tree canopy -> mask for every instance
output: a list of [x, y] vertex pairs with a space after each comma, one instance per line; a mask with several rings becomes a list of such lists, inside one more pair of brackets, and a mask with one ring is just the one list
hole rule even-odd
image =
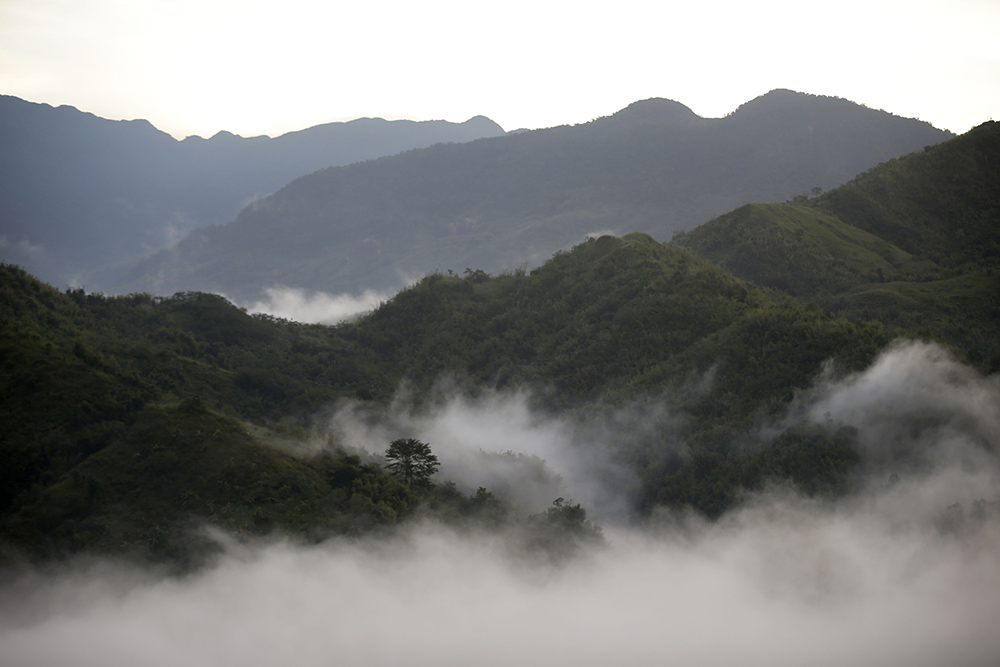
[[436, 471], [440, 464], [437, 457], [433, 454], [428, 444], [412, 438], [394, 440], [386, 451], [385, 456], [389, 461], [387, 467], [391, 473], [406, 484], [411, 489], [415, 486], [425, 486], [429, 484], [429, 479]]

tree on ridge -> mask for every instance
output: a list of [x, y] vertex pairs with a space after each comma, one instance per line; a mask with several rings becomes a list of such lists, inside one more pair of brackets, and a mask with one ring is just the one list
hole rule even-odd
[[385, 456], [388, 461], [387, 467], [391, 473], [406, 484], [411, 489], [415, 486], [429, 485], [429, 479], [436, 471], [440, 464], [437, 458], [432, 452], [428, 444], [412, 438], [394, 440], [386, 451]]

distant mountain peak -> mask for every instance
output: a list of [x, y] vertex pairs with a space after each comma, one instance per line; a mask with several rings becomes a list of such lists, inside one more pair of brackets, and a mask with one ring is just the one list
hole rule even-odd
[[330, 123], [275, 137], [245, 137], [223, 130], [208, 138], [192, 135], [180, 141], [156, 128], [147, 120], [109, 120], [67, 105], [55, 107], [0, 94], [0, 247], [0, 259], [18, 264], [56, 284], [84, 284], [91, 288], [111, 285], [124, 266], [193, 229], [232, 220], [244, 205], [302, 176], [332, 166], [340, 166], [443, 143], [456, 143], [503, 135], [503, 128], [481, 117], [464, 123], [369, 120], [356, 123]]
[[[909, 131], [920, 132], [933, 127], [930, 123], [914, 118], [904, 118], [884, 110], [871, 108], [844, 98], [800, 92], [784, 89], [776, 89], [740, 105], [730, 116], [739, 123], [767, 122], [776, 127], [797, 127], [812, 130], [823, 124], [832, 125], [850, 123], [860, 123], [873, 127], [872, 123], [881, 123], [893, 118], [905, 122], [898, 127], [906, 127]], [[955, 137], [953, 133], [944, 130], [945, 138]], [[889, 159], [887, 154], [883, 159]]]
[[502, 134], [506, 133], [501, 126], [491, 119], [483, 115], [477, 115], [460, 124], [464, 126], [480, 128], [489, 128]]
[[613, 118], [641, 121], [657, 121], [699, 118], [690, 108], [680, 102], [663, 98], [651, 98], [637, 101], [612, 115]]
[[741, 105], [734, 113], [752, 111], [758, 113], [768, 113], [778, 110], [785, 112], [793, 112], [801, 109], [823, 107], [834, 109], [852, 108], [860, 110], [867, 109], [864, 105], [842, 98], [838, 97], [806, 93], [778, 87]]
[[787, 99], [792, 97], [813, 98], [821, 98], [826, 96], [809, 94], [784, 88], [775, 88], [756, 99], [766, 98], [773, 99]]
[[239, 135], [235, 134], [226, 130], [220, 130], [209, 139], [211, 141], [226, 141], [239, 140], [243, 138]]

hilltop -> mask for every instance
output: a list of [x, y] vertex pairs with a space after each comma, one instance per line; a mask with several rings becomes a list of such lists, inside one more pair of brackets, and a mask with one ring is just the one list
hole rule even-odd
[[747, 205], [708, 222], [673, 241], [746, 280], [778, 289], [846, 316], [877, 320], [930, 334], [959, 346], [972, 359], [995, 371], [1000, 369], [1000, 239], [997, 233], [1000, 217], [1000, 124], [990, 121], [953, 140], [898, 159], [885, 162], [821, 196], [789, 203]]

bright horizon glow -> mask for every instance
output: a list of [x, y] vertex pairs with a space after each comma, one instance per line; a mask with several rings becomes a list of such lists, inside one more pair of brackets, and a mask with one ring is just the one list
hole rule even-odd
[[304, 1], [226, 0], [0, 0], [0, 92], [35, 102], [72, 106], [112, 120], [143, 118], [176, 137], [229, 131], [245, 136], [276, 135], [318, 124], [367, 116], [459, 121], [485, 114], [508, 130], [580, 123], [613, 113], [637, 100], [660, 96], [681, 102], [703, 117], [719, 117], [776, 87], [839, 97], [959, 133], [992, 118], [1000, 104], [1000, 5], [992, 0], [849, 0], [833, 5], [772, 0], [704, 4], [625, 2], [599, 12], [575, 3], [514, 0], [500, 7], [436, 0], [426, 3], [316, 3]]

